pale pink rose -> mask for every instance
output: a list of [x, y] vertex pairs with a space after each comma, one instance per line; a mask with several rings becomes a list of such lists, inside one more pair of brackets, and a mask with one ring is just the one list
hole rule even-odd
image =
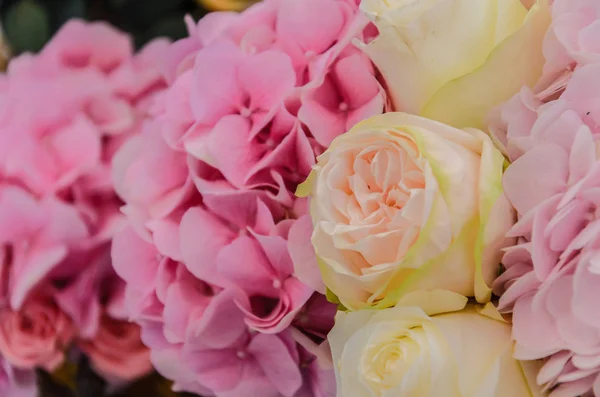
[[111, 378], [116, 378], [130, 381], [152, 372], [152, 365], [150, 361], [150, 350], [142, 344], [140, 337], [140, 329], [138, 325], [123, 320], [119, 320], [104, 316], [101, 321], [98, 332], [92, 340], [78, 342], [79, 346], [88, 356], [95, 370], [104, 376]]
[[76, 331], [68, 317], [52, 302], [46, 298], [30, 298], [19, 311], [14, 311], [7, 307], [0, 310], [0, 351], [9, 362], [18, 368], [31, 369], [39, 366], [49, 371], [53, 371], [61, 365], [65, 358], [64, 352], [71, 341]]
[[[597, 261], [600, 250], [598, 208], [600, 201], [598, 176], [600, 172], [598, 132], [600, 128], [600, 63], [576, 68], [561, 97], [529, 111], [533, 121], [528, 130], [524, 128], [517, 136], [507, 135], [507, 146], [521, 148], [514, 154], [516, 158], [505, 172], [503, 182], [507, 197], [519, 213], [519, 221], [508, 234], [518, 238], [518, 244], [508, 249], [503, 260], [506, 270], [496, 281], [495, 292], [501, 296], [499, 307], [501, 311], [513, 313], [513, 337], [516, 342], [515, 357], [522, 359], [543, 359], [545, 363], [537, 378], [538, 383], [552, 390], [550, 396], [568, 396], [589, 395], [595, 383], [599, 384], [600, 362], [600, 319], [596, 307], [600, 282]], [[508, 105], [505, 110], [505, 118], [510, 123], [522, 117]], [[595, 393], [600, 392], [600, 386], [596, 386]]]
[[500, 249], [507, 244], [504, 235], [513, 223], [513, 214], [500, 186], [504, 158], [493, 146], [491, 141], [481, 130], [464, 131], [430, 120], [401, 113], [388, 113], [362, 122], [345, 134], [335, 139], [329, 148], [319, 159], [307, 181], [299, 190], [299, 194], [311, 196], [310, 211], [314, 227], [312, 237], [324, 283], [343, 305], [352, 310], [368, 307], [385, 307], [395, 304], [402, 294], [414, 289], [446, 288], [485, 302], [491, 298], [490, 285], [498, 271]]

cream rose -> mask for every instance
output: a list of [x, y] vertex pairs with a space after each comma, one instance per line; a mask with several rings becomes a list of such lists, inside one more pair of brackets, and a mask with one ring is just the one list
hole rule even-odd
[[363, 47], [383, 74], [396, 109], [425, 116], [458, 127], [471, 127], [482, 128], [485, 117], [491, 108], [509, 99], [524, 85], [533, 86], [541, 75], [544, 59], [542, 52], [542, 41], [550, 22], [550, 14], [546, 0], [538, 0], [529, 9], [519, 0], [362, 0], [361, 9], [376, 25], [380, 33], [375, 40]]
[[511, 326], [503, 321], [490, 303], [484, 310], [467, 304], [467, 298], [451, 292], [438, 290], [429, 292], [419, 291], [406, 296], [396, 307], [378, 311], [338, 312], [335, 325], [328, 337], [333, 356], [339, 397], [519, 397], [544, 395], [534, 381], [539, 366], [532, 362], [520, 362], [512, 358]]
[[489, 286], [497, 274], [502, 248], [509, 243], [504, 236], [515, 220], [513, 212], [502, 191], [501, 182], [504, 159], [486, 134], [476, 130], [464, 131], [430, 120], [401, 113], [387, 113], [361, 122], [347, 133], [337, 138], [319, 159], [308, 179], [298, 190], [298, 195], [311, 195], [310, 212], [314, 227], [312, 239], [324, 283], [344, 306], [353, 310], [369, 307], [392, 307], [404, 293], [421, 288], [441, 288], [477, 298], [482, 303], [491, 297]]

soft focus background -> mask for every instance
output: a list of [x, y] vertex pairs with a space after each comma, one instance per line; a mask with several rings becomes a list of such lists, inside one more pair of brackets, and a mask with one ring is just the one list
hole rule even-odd
[[65, 22], [72, 18], [82, 18], [88, 20], [105, 20], [122, 30], [129, 32], [134, 37], [137, 48], [155, 37], [165, 36], [174, 39], [182, 38], [186, 33], [183, 17], [189, 13], [196, 20], [211, 10], [229, 10], [240, 11], [256, 0], [0, 0], [0, 22], [3, 33], [2, 45], [0, 49], [0, 68], [4, 68], [9, 54], [8, 49], [14, 54], [30, 51], [34, 52], [40, 49]]
[[[196, 21], [208, 12], [215, 10], [226, 10], [239, 11], [251, 4], [254, 0], [0, 0], [0, 71], [4, 70], [10, 57], [25, 52], [37, 52], [65, 22], [72, 18], [82, 18], [88, 20], [104, 20], [131, 34], [135, 41], [137, 48], [156, 37], [166, 37], [177, 39], [186, 36], [186, 29], [183, 19], [186, 14], [191, 14]], [[87, 362], [71, 362], [55, 373], [49, 374], [38, 370], [38, 381], [40, 385], [41, 397], [141, 397], [192, 397], [192, 394], [172, 392], [170, 382], [154, 374], [122, 390], [115, 391], [110, 389], [90, 368]]]

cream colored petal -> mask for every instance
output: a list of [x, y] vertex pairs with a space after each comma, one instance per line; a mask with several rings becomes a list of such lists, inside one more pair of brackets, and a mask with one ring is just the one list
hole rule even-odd
[[[462, 396], [467, 397], [478, 397], [477, 390], [489, 390], [490, 386], [482, 386], [482, 382], [494, 381], [495, 377], [487, 378], [490, 373], [496, 369], [498, 358], [503, 356], [507, 348], [512, 346], [510, 325], [483, 316], [472, 310], [467, 310], [463, 312], [436, 316], [432, 319], [440, 329], [452, 350], [456, 362], [460, 364], [459, 379]], [[491, 385], [492, 391], [499, 386], [497, 382]], [[500, 373], [499, 379], [503, 382], [504, 374]], [[487, 397], [501, 396], [496, 394]], [[519, 394], [508, 394], [517, 396]]]
[[[404, 295], [399, 301], [396, 308], [402, 307], [413, 306], [420, 307], [426, 314], [430, 316], [458, 311], [464, 309], [469, 299], [464, 296], [454, 292], [446, 290], [419, 290]], [[388, 309], [392, 312], [397, 309], [391, 308], [393, 309]]]
[[514, 211], [504, 194], [502, 188], [502, 175], [504, 167], [504, 157], [494, 146], [490, 138], [482, 132], [477, 130], [470, 130], [471, 133], [479, 135], [483, 141], [479, 179], [479, 230], [477, 236], [477, 242], [475, 250], [475, 296], [479, 302], [486, 303], [491, 297], [491, 284], [498, 274], [499, 264], [503, 253], [502, 249], [510, 245], [514, 241], [505, 236], [516, 220]]
[[[336, 377], [336, 382], [338, 386], [337, 397], [361, 397], [368, 396], [369, 392], [359, 380], [358, 373], [358, 364], [356, 360], [347, 362], [342, 361], [350, 355], [360, 355], [361, 350], [360, 343], [354, 342], [346, 346], [356, 333], [366, 325], [374, 312], [370, 311], [361, 311], [352, 313], [338, 312], [335, 319], [335, 325], [328, 335], [328, 339], [331, 349]], [[344, 392], [347, 387], [353, 392]], [[348, 385], [348, 381], [356, 383]]]
[[[405, 127], [404, 131], [410, 133], [418, 143], [420, 151], [427, 160], [438, 184], [442, 195], [448, 207], [452, 220], [452, 229], [455, 237], [460, 233], [465, 223], [477, 213], [477, 201], [479, 164], [481, 160], [478, 152], [472, 151], [448, 139], [442, 139], [432, 130], [418, 129], [414, 127]], [[425, 183], [430, 184], [430, 180]]]
[[437, 91], [423, 108], [420, 114], [426, 117], [440, 121], [459, 128], [465, 127], [484, 128], [484, 119], [492, 108], [509, 99], [523, 86], [533, 86], [541, 75], [544, 62], [542, 51], [542, 42], [551, 20], [550, 12], [546, 0], [541, 0], [530, 9], [522, 28], [502, 42], [490, 55], [484, 64], [475, 70], [446, 84]]
[[496, 44], [498, 39], [511, 33], [518, 29], [524, 19], [526, 11], [523, 5], [517, 0], [491, 0], [481, 1], [463, 0], [413, 1], [408, 5], [398, 6], [398, 1], [365, 1], [361, 7], [372, 19], [380, 31], [380, 36], [364, 48], [384, 75], [396, 109], [407, 111], [411, 113], [419, 113], [432, 95], [446, 83], [468, 73], [482, 65]]

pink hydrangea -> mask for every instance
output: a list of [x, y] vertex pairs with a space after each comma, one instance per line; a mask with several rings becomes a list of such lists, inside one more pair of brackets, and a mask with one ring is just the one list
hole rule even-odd
[[[542, 78], [541, 84], [544, 88], [535, 92], [525, 89], [500, 109], [492, 129], [512, 162], [504, 174], [505, 193], [519, 214], [519, 219], [509, 234], [516, 239], [516, 244], [508, 249], [503, 259], [505, 271], [495, 282], [494, 291], [501, 296], [499, 306], [500, 311], [512, 313], [516, 359], [543, 359], [544, 365], [536, 379], [549, 390], [551, 397], [600, 395], [600, 318], [596, 306], [600, 293], [600, 271], [597, 266], [600, 255], [600, 206], [600, 61], [597, 57], [600, 38], [600, 8], [598, 2], [555, 0], [554, 5], [554, 21], [546, 41], [547, 49], [551, 47], [556, 51], [548, 52], [548, 74]], [[555, 78], [556, 65], [568, 72]]]
[[[7, 73], [0, 76], [0, 318], [0, 351], [9, 363], [23, 369], [38, 367], [54, 370], [64, 362], [66, 349], [76, 343], [90, 352], [91, 360], [106, 373], [132, 378], [132, 373], [119, 374], [123, 364], [100, 359], [89, 346], [106, 340], [105, 317], [126, 324], [127, 317], [123, 307], [123, 285], [112, 269], [110, 251], [112, 237], [123, 225], [125, 218], [120, 212], [121, 201], [114, 192], [111, 177], [111, 159], [126, 139], [139, 133], [149, 116], [154, 97], [167, 86], [158, 63], [170, 44], [163, 40], [154, 41], [135, 55], [129, 37], [103, 23], [90, 23], [74, 20], [67, 23], [39, 54], [22, 55], [11, 62]], [[141, 344], [138, 329], [129, 333], [135, 338], [145, 359], [143, 370], [134, 375], [142, 375], [150, 370], [149, 353]]]
[[362, 38], [368, 22], [358, 11], [357, 0], [266, 0], [240, 13], [210, 13], [196, 24], [187, 18], [189, 36], [170, 45], [164, 71], [170, 87], [152, 105], [153, 122], [146, 125], [141, 135], [128, 139], [113, 161], [113, 178], [130, 225], [116, 236], [112, 249], [115, 270], [126, 281], [125, 301], [131, 317], [142, 326], [142, 338], [150, 348], [154, 366], [165, 376], [175, 381], [174, 389], [224, 397], [242, 395], [316, 397], [335, 396], [335, 383], [324, 340], [333, 323], [335, 307], [326, 301], [322, 285], [304, 264], [317, 259], [311, 254], [306, 202], [293, 194], [332, 139], [363, 119], [383, 112], [387, 101], [372, 64], [351, 42]]

